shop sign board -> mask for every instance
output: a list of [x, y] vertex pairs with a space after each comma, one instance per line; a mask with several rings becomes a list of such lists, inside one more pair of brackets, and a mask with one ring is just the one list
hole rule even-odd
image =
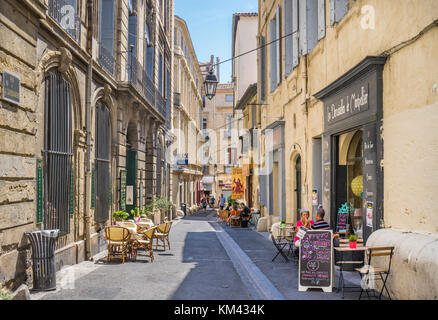
[[314, 230], [306, 232], [301, 241], [299, 257], [299, 290], [300, 292], [315, 288], [319, 288], [328, 293], [332, 292], [333, 282], [333, 234], [331, 230]]

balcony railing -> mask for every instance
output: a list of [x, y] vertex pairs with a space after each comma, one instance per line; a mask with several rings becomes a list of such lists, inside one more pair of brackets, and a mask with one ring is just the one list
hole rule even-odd
[[81, 22], [80, 18], [77, 14], [77, 2], [70, 0], [49, 0], [49, 14], [60, 26], [64, 30], [74, 39], [80, 44], [81, 30]]
[[156, 107], [157, 111], [166, 119], [167, 122], [166, 100], [156, 88]]
[[[151, 106], [155, 107], [156, 98], [156, 91], [157, 91], [153, 82], [149, 77], [143, 67], [138, 61], [135, 56], [129, 57], [128, 74], [128, 78], [129, 82], [141, 95], [145, 97], [145, 98]], [[163, 116], [165, 118], [165, 112]]]
[[106, 48], [100, 44], [99, 51], [99, 56], [98, 61], [101, 66], [109, 73], [114, 77], [116, 73], [116, 69], [117, 63], [116, 65], [116, 60], [111, 52]]

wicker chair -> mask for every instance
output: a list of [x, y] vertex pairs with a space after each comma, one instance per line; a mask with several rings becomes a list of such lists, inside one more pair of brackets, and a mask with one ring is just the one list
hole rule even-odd
[[157, 231], [155, 232], [154, 237], [156, 240], [156, 249], [157, 249], [159, 245], [159, 241], [163, 243], [159, 246], [164, 246], [164, 250], [166, 250], [166, 240], [170, 251], [169, 233], [171, 228], [172, 222], [167, 222], [163, 224], [162, 224], [157, 227]]
[[121, 227], [112, 226], [105, 228], [105, 235], [108, 242], [108, 251], [107, 262], [109, 262], [112, 257], [121, 257], [123, 264], [125, 261], [126, 256], [127, 258], [130, 243], [131, 239], [131, 234], [128, 229]]
[[134, 240], [133, 251], [133, 256], [135, 261], [138, 253], [138, 249], [144, 249], [145, 253], [145, 256], [149, 257], [153, 263], [154, 259], [153, 248], [152, 246], [155, 233], [157, 228], [153, 226], [153, 228], [147, 230], [141, 233], [139, 238], [138, 238]]

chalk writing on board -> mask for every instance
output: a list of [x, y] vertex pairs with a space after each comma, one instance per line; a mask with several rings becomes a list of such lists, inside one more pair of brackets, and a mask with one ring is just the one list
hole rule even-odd
[[331, 287], [332, 255], [332, 231], [308, 231], [303, 238], [301, 242], [300, 253], [300, 267], [299, 276], [300, 285], [304, 287]]

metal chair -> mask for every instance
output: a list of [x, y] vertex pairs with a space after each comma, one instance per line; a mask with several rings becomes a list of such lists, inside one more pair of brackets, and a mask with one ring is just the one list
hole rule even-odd
[[[367, 253], [368, 263], [361, 268], [357, 268], [354, 270], [358, 271], [361, 277], [362, 283], [366, 282], [366, 286], [365, 291], [363, 287], [360, 294], [359, 299], [360, 300], [364, 291], [366, 292], [369, 299], [370, 298], [369, 293], [370, 290], [369, 285], [370, 281], [374, 281], [377, 280], [382, 281], [382, 288], [379, 295], [379, 300], [381, 300], [382, 294], [385, 289], [389, 299], [392, 300], [390, 294], [386, 285], [388, 278], [390, 274], [392, 258], [394, 253], [395, 247], [393, 246], [389, 246], [387, 247], [376, 247], [367, 249]], [[388, 268], [373, 267], [371, 264], [372, 257], [389, 257]]]

